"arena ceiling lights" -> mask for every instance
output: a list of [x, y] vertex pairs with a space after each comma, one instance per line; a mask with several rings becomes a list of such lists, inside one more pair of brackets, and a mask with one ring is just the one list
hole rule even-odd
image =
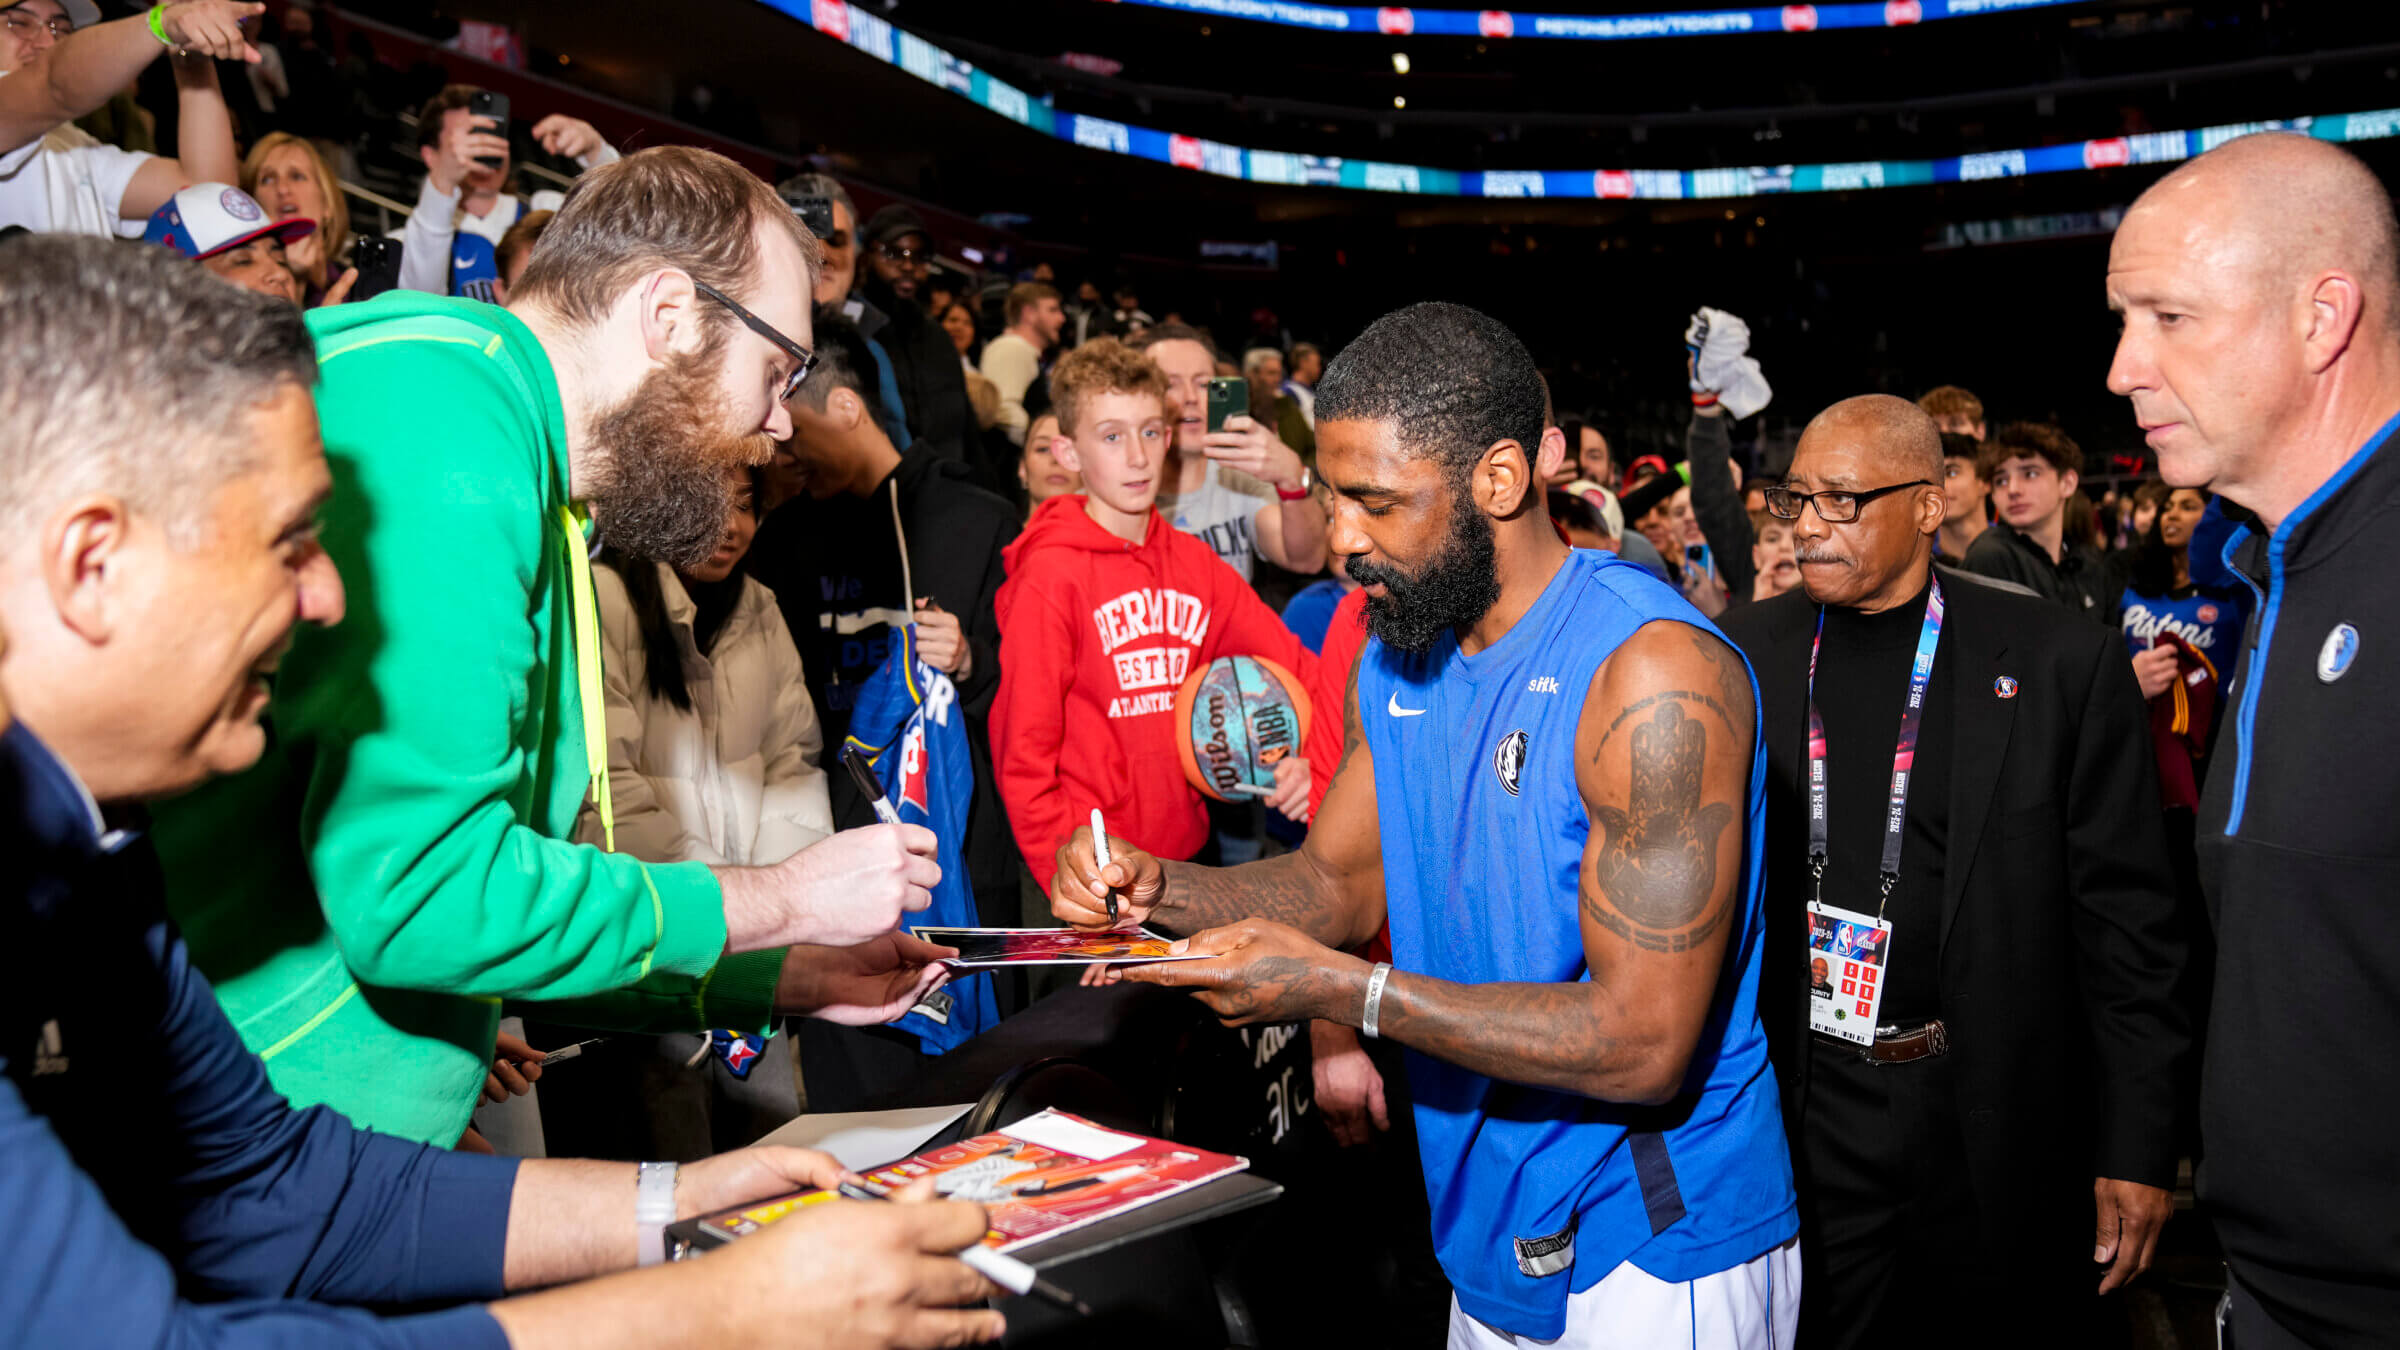
[[1696, 169], [1615, 169], [1466, 171], [1245, 148], [1062, 110], [843, 0], [760, 0], [853, 48], [1043, 134], [1084, 147], [1249, 182], [1450, 197], [1681, 200], [1710, 200], [1994, 180], [2052, 173], [2178, 162], [2240, 136], [2268, 130], [2294, 131], [2337, 143], [2400, 138], [2400, 109], [2301, 117], [1972, 154], [1940, 159]]
[[1586, 15], [1438, 8], [1325, 6], [1278, 0], [1109, 0], [1220, 18], [1237, 19], [1326, 32], [1386, 36], [1457, 36], [1491, 40], [1516, 38], [1614, 40], [1903, 27], [1928, 22], [2060, 6], [2083, 0], [1876, 0], [1870, 3], [1797, 4], [1745, 9], [1718, 9], [1618, 15]]

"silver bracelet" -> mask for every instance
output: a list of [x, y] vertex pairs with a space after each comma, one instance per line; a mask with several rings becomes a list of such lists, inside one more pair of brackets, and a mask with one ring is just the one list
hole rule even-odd
[[663, 1263], [666, 1258], [664, 1229], [676, 1218], [676, 1190], [679, 1166], [672, 1162], [645, 1162], [638, 1165], [636, 1207], [638, 1265], [645, 1267]]
[[1380, 1038], [1378, 1028], [1380, 1004], [1388, 978], [1392, 972], [1392, 966], [1388, 963], [1377, 963], [1373, 970], [1367, 983], [1364, 1006], [1360, 1027], [1363, 1034], [1369, 1038]]

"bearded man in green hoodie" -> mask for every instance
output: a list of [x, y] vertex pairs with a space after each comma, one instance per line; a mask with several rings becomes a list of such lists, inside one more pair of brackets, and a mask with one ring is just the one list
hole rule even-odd
[[782, 402], [806, 373], [816, 246], [769, 187], [734, 163], [701, 150], [662, 146], [587, 174], [565, 200], [505, 308], [403, 292], [310, 315], [322, 375], [316, 402], [336, 491], [322, 518], [322, 544], [351, 590], [343, 625], [297, 632], [272, 672], [271, 745], [259, 766], [162, 809], [157, 827], [175, 917], [242, 1036], [295, 1106], [328, 1103], [364, 1127], [437, 1144], [461, 1139], [492, 1056], [503, 998], [553, 1020], [627, 1030], [763, 1029], [781, 1013], [866, 1024], [898, 1017], [940, 982], [939, 950], [892, 931], [938, 879], [933, 835], [914, 826], [848, 830], [766, 869], [650, 864], [570, 841], [587, 793], [609, 814], [598, 633], [588, 568], [594, 531], [625, 552], [689, 566], [712, 549], [730, 509], [729, 465], [762, 462], [792, 428]]

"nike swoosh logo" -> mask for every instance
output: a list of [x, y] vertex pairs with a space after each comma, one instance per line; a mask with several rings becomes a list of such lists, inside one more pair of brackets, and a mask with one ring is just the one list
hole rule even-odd
[[1393, 717], [1407, 717], [1423, 715], [1430, 710], [1427, 709], [1411, 709], [1402, 707], [1397, 701], [1396, 691], [1391, 696], [1387, 704], [1387, 712]]
[[463, 269], [474, 266], [476, 260], [475, 255], [458, 255], [453, 258], [454, 267]]

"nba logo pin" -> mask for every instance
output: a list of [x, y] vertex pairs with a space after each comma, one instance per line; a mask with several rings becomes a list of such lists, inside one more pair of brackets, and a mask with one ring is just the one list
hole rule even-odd
[[2316, 669], [2321, 682], [2331, 683], [2342, 677], [2352, 665], [2360, 647], [2359, 633], [2352, 625], [2342, 623], [2336, 625], [2327, 635], [2318, 654]]
[[1995, 681], [1994, 690], [1997, 697], [2004, 700], [2013, 699], [2018, 693], [2018, 683], [2013, 677], [2001, 676]]

